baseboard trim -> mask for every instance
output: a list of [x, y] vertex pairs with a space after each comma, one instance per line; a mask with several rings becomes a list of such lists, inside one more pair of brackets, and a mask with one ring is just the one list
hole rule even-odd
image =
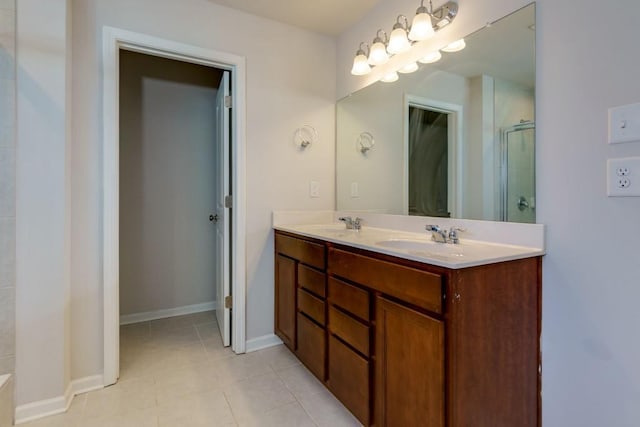
[[167, 309], [138, 313], [123, 315], [120, 316], [120, 325], [124, 325], [142, 322], [183, 315], [193, 314], [201, 312], [214, 310], [216, 306], [216, 302], [214, 301], [209, 302], [185, 306]]
[[283, 343], [281, 339], [274, 334], [269, 334], [263, 336], [251, 339], [246, 341], [246, 352], [248, 353], [252, 352], [266, 348], [275, 346]]
[[67, 388], [63, 396], [38, 401], [18, 406], [15, 411], [15, 425], [21, 424], [49, 416], [63, 413], [67, 411], [76, 395], [90, 391], [104, 388], [103, 375], [96, 375], [72, 381]]

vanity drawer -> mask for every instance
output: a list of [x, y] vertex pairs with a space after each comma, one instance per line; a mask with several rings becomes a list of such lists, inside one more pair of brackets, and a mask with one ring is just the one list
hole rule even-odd
[[304, 265], [300, 264], [298, 266], [298, 283], [301, 287], [322, 298], [326, 298], [325, 274]]
[[352, 346], [361, 353], [368, 357], [370, 354], [369, 331], [369, 327], [363, 324], [332, 306], [329, 306], [329, 330], [335, 335], [339, 337]]
[[329, 338], [329, 367], [328, 384], [329, 388], [348, 409], [355, 415], [358, 420], [366, 426], [370, 425], [370, 409], [369, 362], [350, 349], [331, 335]]
[[314, 320], [321, 324], [321, 325], [325, 325], [325, 305], [324, 301], [314, 296], [303, 289], [298, 289], [298, 307], [300, 311], [306, 314]]
[[302, 314], [298, 312], [298, 320], [297, 337], [298, 345], [296, 353], [298, 357], [313, 374], [323, 382], [325, 379], [325, 359], [326, 361], [325, 329], [318, 326]]
[[357, 283], [362, 283], [375, 290], [438, 314], [442, 314], [442, 293], [443, 277], [438, 274], [424, 271], [413, 268], [334, 248], [329, 249], [328, 265], [329, 273]]
[[370, 318], [370, 303], [369, 292], [360, 288], [356, 287], [334, 278], [329, 278], [329, 299], [332, 304], [336, 305], [362, 319], [363, 320], [368, 322]]
[[325, 269], [325, 246], [321, 244], [276, 233], [275, 238], [277, 251], [282, 254], [290, 257], [308, 265], [321, 269]]

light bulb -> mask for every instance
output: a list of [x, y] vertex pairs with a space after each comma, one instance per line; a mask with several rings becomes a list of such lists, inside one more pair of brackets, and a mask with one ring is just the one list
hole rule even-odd
[[372, 45], [368, 59], [368, 63], [372, 65], [381, 65], [387, 62], [389, 58], [387, 54], [385, 45], [381, 41], [377, 41]]
[[368, 74], [372, 70], [368, 62], [367, 58], [363, 53], [359, 53], [354, 59], [353, 66], [351, 72], [352, 76], [353, 75], [359, 76]]
[[387, 74], [383, 77], [381, 79], [382, 82], [386, 82], [388, 83], [397, 81], [399, 78], [398, 74], [396, 72], [392, 72], [388, 74]]
[[411, 45], [407, 37], [407, 33], [405, 29], [398, 25], [391, 33], [389, 42], [387, 50], [390, 54], [397, 54], [405, 51], [409, 49]]
[[457, 52], [463, 50], [466, 46], [464, 39], [460, 39], [451, 43], [444, 48], [440, 49], [443, 51], [449, 53]]
[[429, 64], [434, 63], [438, 61], [442, 58], [442, 54], [438, 51], [434, 51], [429, 53], [419, 60], [419, 62], [425, 64]]
[[431, 17], [426, 11], [426, 8], [421, 7], [414, 18], [412, 23], [411, 30], [408, 36], [410, 40], [416, 41], [420, 41], [425, 40], [431, 37], [434, 33]]
[[398, 72], [406, 74], [412, 73], [418, 70], [419, 67], [417, 63], [416, 62], [412, 62], [410, 63], [405, 65], [405, 66], [398, 70]]

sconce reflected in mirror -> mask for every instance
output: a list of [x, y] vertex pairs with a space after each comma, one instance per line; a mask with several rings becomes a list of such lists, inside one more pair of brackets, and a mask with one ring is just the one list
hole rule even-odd
[[373, 149], [375, 145], [375, 140], [372, 134], [368, 132], [362, 132], [358, 137], [356, 141], [356, 147], [358, 151], [365, 155]]
[[293, 140], [295, 145], [301, 150], [305, 149], [317, 141], [318, 137], [318, 133], [316, 129], [312, 126], [308, 125], [304, 125], [299, 128], [295, 130]]

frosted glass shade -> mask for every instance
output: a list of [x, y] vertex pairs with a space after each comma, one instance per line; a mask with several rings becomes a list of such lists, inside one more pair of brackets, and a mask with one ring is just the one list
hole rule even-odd
[[443, 51], [449, 53], [457, 52], [463, 50], [466, 46], [464, 39], [460, 39], [451, 43], [444, 48], [440, 49]]
[[357, 55], [354, 59], [353, 66], [351, 72], [352, 76], [353, 75], [359, 76], [368, 74], [371, 70], [367, 57], [362, 53]]
[[408, 36], [410, 40], [416, 41], [420, 41], [425, 40], [431, 37], [434, 33], [431, 17], [428, 13], [419, 13], [415, 15], [412, 23], [411, 30]]
[[399, 69], [398, 72], [406, 74], [412, 73], [418, 70], [419, 67], [417, 63], [416, 62], [412, 62]]
[[429, 64], [434, 63], [438, 61], [442, 58], [442, 54], [438, 51], [434, 51], [429, 53], [419, 60], [419, 62], [425, 64]]
[[393, 30], [391, 33], [388, 45], [387, 50], [390, 54], [397, 54], [405, 51], [409, 49], [411, 45], [407, 37], [407, 33], [405, 29], [400, 27]]
[[398, 74], [396, 72], [392, 72], [388, 74], [387, 74], [383, 77], [381, 79], [382, 82], [386, 82], [388, 83], [397, 81], [399, 78]]
[[388, 57], [385, 45], [381, 42], [375, 42], [371, 48], [368, 60], [369, 64], [374, 65], [381, 65], [387, 62], [389, 58]]

